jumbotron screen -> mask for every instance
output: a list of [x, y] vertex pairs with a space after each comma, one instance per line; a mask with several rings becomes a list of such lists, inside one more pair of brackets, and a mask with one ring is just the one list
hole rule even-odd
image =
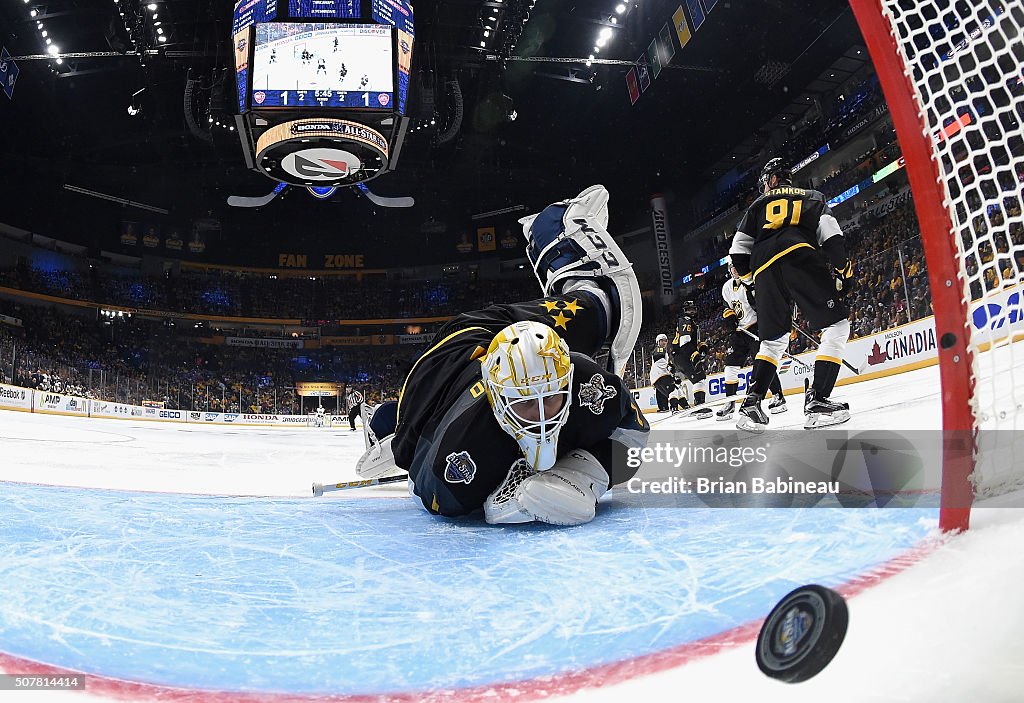
[[358, 19], [360, 15], [360, 0], [289, 0], [289, 17], [296, 19], [325, 19], [329, 18], [342, 19]]
[[305, 23], [265, 23], [256, 25], [251, 100], [252, 108], [285, 107], [313, 107], [394, 109], [394, 58], [392, 28], [384, 25]]

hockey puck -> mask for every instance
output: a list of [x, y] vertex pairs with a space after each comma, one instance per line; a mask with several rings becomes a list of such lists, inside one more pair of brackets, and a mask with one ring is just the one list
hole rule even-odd
[[817, 585], [807, 585], [794, 590], [784, 597], [768, 616], [759, 633], [756, 650], [757, 665], [766, 676], [790, 683], [798, 683], [811, 678], [823, 670], [836, 655], [844, 639], [848, 624], [848, 609], [842, 596], [828, 588]]

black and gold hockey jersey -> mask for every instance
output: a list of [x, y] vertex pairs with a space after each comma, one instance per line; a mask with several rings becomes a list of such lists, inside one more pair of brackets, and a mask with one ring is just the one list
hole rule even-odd
[[676, 330], [676, 336], [671, 344], [678, 349], [688, 349], [695, 348], [700, 341], [700, 328], [695, 318], [691, 315], [683, 314], [678, 319]]
[[748, 209], [738, 225], [730, 253], [740, 275], [745, 279], [756, 276], [781, 258], [799, 249], [806, 248], [818, 249], [828, 239], [842, 233], [822, 192], [789, 186], [782, 186], [769, 191], [758, 198]]
[[[479, 361], [495, 335], [508, 324], [529, 319], [552, 326], [572, 349], [596, 349], [603, 338], [601, 311], [595, 303], [582, 297], [556, 296], [537, 301], [495, 306], [458, 316], [437, 334], [434, 343], [418, 361], [404, 383], [398, 409], [398, 424], [391, 444], [397, 465], [409, 472], [417, 496], [429, 511], [446, 516], [464, 515], [480, 508], [524, 454], [515, 440], [501, 428], [495, 418], [485, 390]], [[644, 447], [649, 426], [623, 379], [608, 372], [583, 353], [571, 352], [570, 357], [574, 367], [570, 411], [559, 435], [557, 457], [579, 448], [591, 452], [611, 475], [613, 467], [625, 467], [624, 452], [628, 446]], [[613, 484], [629, 477], [610, 476]]]

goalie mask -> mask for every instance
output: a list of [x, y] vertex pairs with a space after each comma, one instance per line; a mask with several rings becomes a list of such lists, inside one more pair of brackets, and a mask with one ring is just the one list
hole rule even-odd
[[518, 322], [507, 327], [495, 336], [482, 360], [482, 374], [488, 398], [499, 426], [516, 440], [529, 463], [537, 470], [543, 471], [552, 467], [556, 459], [559, 431], [567, 419], [571, 403], [573, 369], [567, 345], [552, 328], [537, 322]]

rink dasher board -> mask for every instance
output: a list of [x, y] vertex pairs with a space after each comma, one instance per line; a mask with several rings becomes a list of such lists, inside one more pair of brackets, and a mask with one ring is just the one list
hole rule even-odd
[[[936, 328], [933, 315], [915, 321], [849, 340], [844, 355], [846, 360], [862, 371], [856, 375], [844, 366], [840, 370], [837, 386], [841, 386], [904, 373], [938, 364]], [[971, 304], [970, 319], [977, 351], [986, 352], [995, 344], [1024, 340], [1024, 290], [1020, 285], [1010, 287], [998, 294]], [[804, 392], [804, 379], [812, 379], [816, 349], [794, 355], [804, 366], [784, 357], [779, 366], [779, 378], [786, 396]], [[645, 413], [657, 412], [657, 401], [652, 385], [633, 389], [634, 396]], [[724, 371], [707, 376], [707, 401], [712, 402], [725, 397]], [[740, 369], [738, 393], [743, 394], [750, 380], [751, 366]]]

